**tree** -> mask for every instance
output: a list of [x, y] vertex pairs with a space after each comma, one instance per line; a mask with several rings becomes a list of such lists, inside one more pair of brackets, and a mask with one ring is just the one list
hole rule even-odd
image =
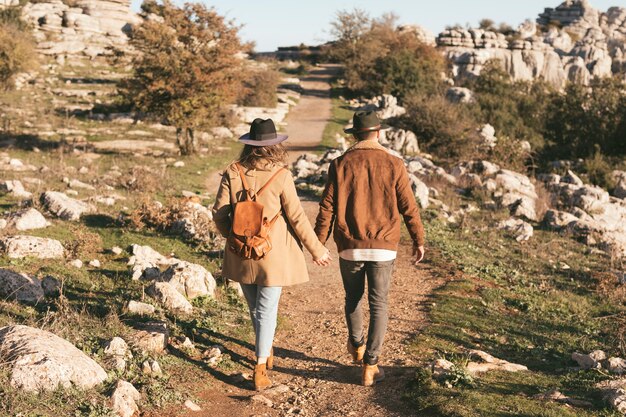
[[393, 94], [401, 98], [416, 92], [432, 94], [442, 86], [441, 73], [445, 71], [445, 60], [432, 46], [424, 45], [412, 32], [401, 32], [397, 30], [397, 16], [391, 13], [372, 19], [364, 11], [356, 10], [338, 12], [335, 21], [331, 23], [331, 32], [335, 37], [335, 42], [331, 44], [328, 55], [343, 64], [347, 88], [355, 95], [375, 96], [382, 94]]
[[498, 135], [507, 136], [514, 140], [524, 140], [529, 141], [534, 149], [539, 149], [544, 145], [543, 132], [545, 126], [552, 89], [546, 83], [539, 81], [529, 82], [513, 81], [511, 77], [502, 67], [501, 63], [497, 60], [492, 60], [487, 63], [479, 76], [475, 79], [470, 81], [467, 86], [474, 91], [477, 105], [473, 107], [476, 120], [493, 125], [498, 133]]
[[564, 93], [555, 93], [547, 113], [549, 115], [546, 127], [546, 138], [551, 142], [550, 153], [556, 157], [575, 158], [582, 158], [591, 157], [600, 153], [613, 156], [626, 156], [626, 143], [624, 139], [626, 135], [626, 90], [622, 82], [616, 78], [609, 78], [601, 79], [595, 78], [588, 87], [572, 83], [566, 89]]
[[238, 35], [239, 27], [228, 22], [213, 9], [194, 3], [186, 3], [180, 8], [166, 0], [161, 3], [149, 0], [142, 5], [144, 13], [153, 15], [132, 31], [130, 43], [139, 53], [133, 60], [133, 75], [122, 84], [121, 93], [138, 110], [164, 119], [170, 124], [176, 127], [178, 144], [181, 154], [186, 155], [194, 153], [197, 147], [194, 131], [201, 127], [214, 126], [219, 121], [222, 107], [235, 99], [241, 84], [242, 62], [237, 55], [243, 48]]

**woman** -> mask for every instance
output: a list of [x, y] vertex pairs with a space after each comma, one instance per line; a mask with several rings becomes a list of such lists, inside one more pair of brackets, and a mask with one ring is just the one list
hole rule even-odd
[[235, 250], [228, 244], [224, 254], [223, 277], [240, 283], [249, 308], [256, 336], [255, 351], [257, 359], [254, 371], [254, 384], [256, 391], [272, 386], [266, 371], [273, 367], [273, 352], [272, 347], [276, 325], [278, 306], [282, 287], [307, 282], [308, 276], [302, 245], [312, 254], [316, 264], [326, 266], [331, 262], [329, 252], [318, 240], [301, 206], [291, 174], [285, 167], [287, 154], [281, 142], [287, 140], [287, 135], [277, 135], [273, 120], [255, 119], [251, 125], [250, 132], [239, 139], [245, 146], [238, 161], [230, 165], [224, 173], [213, 209], [214, 220], [220, 233], [226, 237], [230, 235], [235, 209], [238, 203], [249, 200], [262, 204], [263, 218], [272, 220], [268, 226], [271, 248], [261, 260], [250, 259]]

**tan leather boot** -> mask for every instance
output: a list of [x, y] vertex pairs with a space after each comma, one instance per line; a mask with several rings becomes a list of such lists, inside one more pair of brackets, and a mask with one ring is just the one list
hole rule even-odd
[[261, 391], [271, 386], [272, 384], [271, 380], [268, 377], [267, 369], [266, 364], [256, 364], [254, 370], [253, 379], [255, 391]]
[[273, 369], [274, 359], [274, 354], [273, 347], [270, 352], [270, 356], [267, 359], [267, 368], [268, 370], [272, 370]]
[[352, 355], [353, 363], [357, 364], [361, 364], [363, 363], [363, 359], [366, 349], [366, 345], [364, 344], [359, 347], [354, 347], [350, 340], [348, 340], [347, 344], [347, 348], [348, 352]]
[[372, 386], [376, 383], [382, 381], [385, 377], [383, 369], [378, 367], [378, 365], [373, 365], [363, 364], [362, 384], [367, 387]]

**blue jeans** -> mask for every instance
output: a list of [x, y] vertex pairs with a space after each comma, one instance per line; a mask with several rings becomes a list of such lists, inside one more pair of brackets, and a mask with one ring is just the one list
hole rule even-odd
[[257, 358], [265, 358], [269, 357], [273, 343], [277, 321], [278, 308], [282, 287], [267, 287], [250, 284], [242, 284], [241, 287], [245, 298], [249, 307], [251, 318], [256, 337], [255, 347], [255, 351]]

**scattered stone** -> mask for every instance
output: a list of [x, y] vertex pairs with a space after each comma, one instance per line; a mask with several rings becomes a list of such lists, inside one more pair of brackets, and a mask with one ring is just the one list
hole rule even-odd
[[114, 337], [107, 343], [104, 349], [104, 355], [125, 357], [130, 354], [129, 348], [126, 342], [122, 338], [118, 337]]
[[284, 394], [290, 391], [289, 387], [283, 384], [279, 384], [279, 385], [274, 386], [265, 390], [264, 389], [264, 394], [270, 396]]
[[196, 412], [202, 411], [202, 408], [200, 407], [192, 401], [191, 400], [187, 400], [184, 402], [184, 406], [191, 411]]
[[201, 296], [207, 296], [214, 297], [217, 284], [214, 278], [210, 272], [206, 270], [203, 266], [183, 261], [177, 263], [172, 265], [165, 271], [161, 275], [157, 280], [168, 282], [179, 292], [188, 298], [192, 299]]
[[162, 371], [160, 366], [158, 362], [157, 361], [152, 359], [148, 359], [142, 363], [142, 372], [147, 375], [156, 376], [160, 376], [162, 375]]
[[141, 395], [131, 383], [121, 380], [119, 380], [113, 393], [110, 400], [111, 402], [111, 407], [116, 414], [120, 417], [132, 417], [135, 415], [139, 415], [139, 409], [137, 402], [141, 401]]
[[8, 224], [8, 222], [4, 219], [0, 219], [0, 230], [6, 228]]
[[64, 249], [62, 245], [58, 240], [30, 236], [20, 235], [3, 238], [0, 243], [9, 258], [17, 258], [34, 257], [40, 259], [52, 259], [63, 258], [64, 254]]
[[418, 200], [421, 208], [424, 209], [428, 208], [429, 204], [429, 194], [430, 194], [428, 186], [421, 181], [417, 176], [411, 174], [409, 175], [410, 179], [412, 188], [415, 196]]
[[77, 269], [81, 269], [83, 267], [83, 263], [82, 260], [78, 259], [73, 259], [75, 260], [70, 261], [69, 265]]
[[162, 322], [150, 322], [144, 324], [139, 327], [137, 332], [133, 336], [131, 340], [131, 345], [141, 351], [148, 353], [154, 353], [159, 354], [163, 352], [167, 346], [169, 334], [166, 323]]
[[576, 352], [573, 353], [571, 357], [582, 369], [599, 369], [602, 367], [601, 362], [607, 359], [607, 356], [605, 352], [601, 350], [596, 350], [588, 354], [583, 354]]
[[173, 165], [173, 167], [178, 168], [184, 167], [185, 166], [185, 162], [183, 161], [176, 161]]
[[116, 247], [112, 247], [110, 251], [115, 255], [118, 256], [122, 254], [123, 252], [122, 248], [115, 246]]
[[16, 198], [23, 199], [28, 199], [32, 197], [32, 193], [26, 191], [21, 181], [17, 180], [6, 180], [1, 182], [0, 183], [0, 193], [8, 193], [12, 196]]
[[9, 225], [14, 227], [19, 231], [24, 231], [28, 230], [44, 228], [50, 226], [50, 224], [40, 212], [34, 208], [31, 208], [18, 212], [11, 216], [8, 223]]
[[568, 170], [566, 175], [561, 178], [561, 182], [564, 183], [571, 184], [577, 186], [584, 186], [584, 182], [573, 172], [574, 171]]
[[552, 229], [559, 230], [563, 229], [568, 227], [579, 220], [577, 217], [569, 213], [556, 210], [548, 210], [544, 216], [543, 222], [544, 220], [545, 225]]
[[582, 407], [586, 408], [592, 406], [592, 403], [584, 400], [574, 399], [563, 394], [557, 389], [554, 389], [542, 394], [538, 394], [532, 397], [535, 399], [543, 401], [553, 401], [558, 402], [563, 404], [567, 404], [576, 407]]
[[185, 314], [191, 314], [193, 311], [193, 307], [190, 303], [173, 285], [168, 282], [156, 282], [148, 288], [147, 292], [163, 305], [168, 310], [176, 313]]
[[257, 403], [264, 405], [270, 408], [273, 407], [273, 403], [271, 400], [264, 396], [260, 394], [257, 394], [250, 397], [251, 401]]
[[482, 362], [468, 362], [466, 369], [470, 375], [474, 375], [487, 372], [494, 370], [510, 372], [516, 372], [529, 370], [526, 366], [518, 364], [511, 363], [501, 359], [496, 358], [485, 352], [477, 350], [470, 350], [469, 353], [471, 358], [475, 360], [479, 360]]
[[44, 291], [41, 284], [37, 279], [22, 273], [17, 273], [7, 269], [0, 269], [0, 296], [5, 299], [14, 299], [21, 302], [32, 303], [38, 303], [44, 296]]
[[93, 268], [100, 268], [101, 266], [101, 264], [99, 260], [98, 259], [94, 259], [90, 261], [89, 261], [88, 265]]
[[151, 315], [155, 313], [155, 306], [145, 303], [132, 300], [130, 300], [127, 307], [128, 312], [141, 315]]
[[606, 369], [610, 372], [614, 374], [623, 375], [621, 374], [626, 374], [626, 359], [614, 357], [610, 357], [606, 362]]
[[510, 218], [510, 219], [499, 222], [497, 226], [498, 229], [503, 230], [508, 233], [513, 237], [519, 242], [528, 241], [533, 236], [534, 232], [532, 225], [520, 219]]
[[616, 380], [612, 380], [600, 382], [595, 386], [602, 391], [604, 401], [608, 404], [615, 410], [624, 414], [626, 414], [626, 379], [620, 379]]
[[62, 193], [53, 191], [47, 191], [41, 195], [41, 202], [50, 212], [65, 220], [78, 221], [82, 214], [91, 212], [94, 209], [89, 205], [83, 202], [73, 199]]
[[73, 179], [69, 181], [68, 185], [70, 188], [77, 189], [82, 189], [91, 191], [95, 191], [95, 187], [89, 184], [88, 184], [76, 179]]
[[106, 380], [107, 374], [102, 367], [69, 342], [49, 332], [43, 330], [21, 325], [12, 325], [0, 328], [0, 363], [11, 364], [10, 383], [12, 387], [28, 391], [51, 391], [61, 387], [68, 388], [73, 385], [81, 389], [90, 389]]
[[61, 293], [62, 286], [58, 279], [48, 275], [43, 278], [41, 282], [41, 286], [46, 297], [58, 297]]
[[215, 366], [221, 361], [222, 353], [223, 348], [221, 346], [215, 345], [204, 351], [202, 356], [205, 361], [211, 366]]
[[168, 266], [179, 261], [173, 258], [167, 258], [148, 246], [141, 246], [136, 244], [132, 244], [131, 251], [132, 255], [129, 260], [128, 265], [132, 267], [132, 280], [147, 279], [152, 279], [157, 278], [160, 274], [160, 267], [164, 266]]
[[434, 379], [440, 380], [446, 377], [455, 367], [454, 363], [444, 359], [439, 358], [431, 363], [431, 368], [432, 374]]

